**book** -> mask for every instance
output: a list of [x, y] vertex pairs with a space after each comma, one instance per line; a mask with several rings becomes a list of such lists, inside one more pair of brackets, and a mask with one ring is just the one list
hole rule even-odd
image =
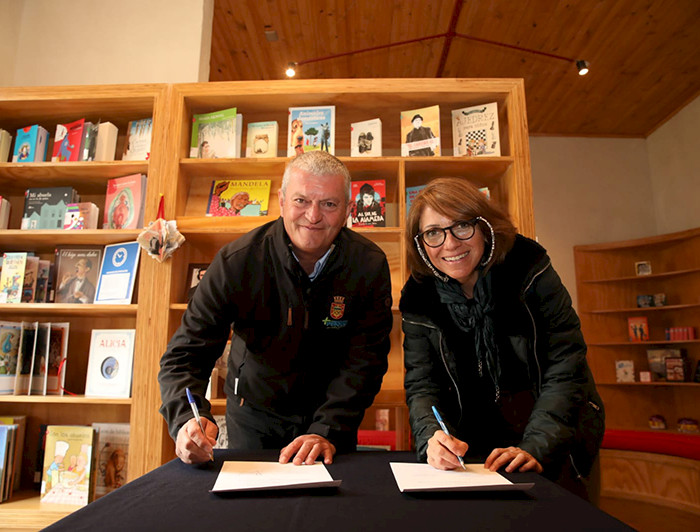
[[26, 260], [21, 302], [26, 303], [30, 303], [35, 302], [36, 283], [37, 283], [39, 263], [39, 258], [35, 256], [28, 256]]
[[652, 375], [652, 379], [657, 381], [666, 379], [666, 370], [665, 359], [668, 357], [679, 357], [683, 356], [683, 350], [679, 349], [647, 349], [647, 358], [649, 370]]
[[453, 156], [481, 157], [486, 156], [501, 156], [499, 129], [498, 107], [496, 102], [452, 110]]
[[[205, 159], [220, 158], [233, 158], [240, 157], [240, 148], [242, 132], [242, 115], [237, 112], [237, 108], [231, 108], [208, 113], [193, 115], [193, 130], [191, 148], [196, 148], [197, 152], [196, 157]], [[196, 145], [195, 142], [195, 129], [196, 131]]]
[[251, 158], [268, 158], [277, 157], [279, 129], [278, 122], [274, 121], [261, 122], [249, 123], [247, 127], [247, 139], [245, 156]]
[[36, 345], [38, 322], [24, 322], [20, 323], [22, 328], [19, 346], [17, 364], [17, 372], [15, 382], [14, 395], [26, 395], [29, 393], [31, 373]]
[[144, 174], [133, 174], [125, 176], [108, 179], [105, 203], [103, 229], [136, 229], [143, 226], [144, 206], [147, 178]]
[[70, 322], [65, 322], [59, 323], [51, 321], [50, 326], [48, 356], [48, 360], [46, 374], [46, 395], [57, 395], [62, 396], [64, 393], [64, 385], [65, 381], [68, 343], [69, 336]]
[[67, 504], [85, 506], [92, 500], [93, 492], [92, 485], [93, 454], [96, 434], [93, 427], [48, 425], [46, 432], [46, 440], [41, 483], [41, 503]]
[[43, 474], [43, 467], [45, 452], [46, 436], [47, 424], [40, 423], [39, 428], [39, 436], [36, 449], [36, 456], [34, 464], [34, 477], [33, 482], [36, 489], [40, 489], [40, 485]]
[[406, 215], [408, 216], [412, 203], [415, 198], [419, 193], [427, 185], [419, 185], [415, 186], [406, 187]]
[[152, 118], [143, 118], [145, 119], [133, 120], [128, 123], [126, 134], [126, 141], [122, 158], [123, 161], [132, 160], [149, 160], [150, 156], [152, 129]]
[[87, 126], [84, 118], [72, 122], [64, 124], [57, 124], [51, 161], [55, 162], [76, 161], [80, 160], [81, 151], [83, 143], [84, 133], [89, 126]]
[[78, 158], [79, 161], [92, 161], [95, 159], [95, 155], [97, 144], [97, 137], [99, 124], [94, 124], [90, 122], [85, 122], [79, 155]]
[[131, 394], [132, 371], [135, 335], [135, 329], [92, 329], [85, 389], [85, 397], [105, 397], [128, 398]]
[[351, 157], [382, 157], [382, 126], [381, 119], [376, 118], [370, 120], [359, 122], [351, 123], [351, 149], [350, 153]]
[[29, 395], [46, 395], [47, 377], [47, 369], [49, 353], [49, 340], [51, 325], [50, 323], [39, 323], [36, 335], [36, 346], [32, 366], [30, 382]]
[[216, 444], [214, 445], [214, 449], [228, 449], [228, 437], [226, 419], [225, 415], [214, 415], [214, 420], [218, 426], [219, 431]]
[[24, 279], [24, 274], [27, 258], [27, 252], [7, 252], [3, 254], [2, 271], [0, 274], [0, 303], [20, 303], [21, 299]]
[[27, 162], [42, 162], [46, 160], [48, 144], [48, 131], [39, 125], [35, 125], [22, 128], [16, 131], [15, 147], [13, 155], [12, 162], [26, 163]]
[[649, 336], [648, 321], [646, 317], [630, 317], [628, 320], [628, 340], [634, 342], [649, 341]]
[[107, 245], [104, 249], [104, 253], [98, 279], [96, 294], [94, 304], [131, 304], [141, 247], [137, 241]]
[[0, 425], [16, 425], [17, 429], [15, 433], [14, 458], [14, 462], [13, 466], [15, 473], [13, 491], [17, 491], [20, 487], [21, 472], [24, 444], [26, 432], [27, 415], [6, 415], [0, 414]]
[[0, 395], [10, 395], [14, 393], [14, 389], [18, 365], [18, 355], [22, 330], [21, 322], [0, 321]]
[[323, 150], [335, 155], [335, 106], [317, 106], [313, 107], [289, 107], [288, 128], [287, 156], [292, 157], [310, 151]]
[[94, 161], [112, 161], [115, 159], [117, 139], [118, 137], [118, 128], [113, 124], [109, 122], [100, 122], [97, 126], [97, 134], [95, 146], [94, 157]]
[[14, 443], [17, 426], [13, 424], [11, 425], [3, 425], [0, 425], [0, 502], [7, 500], [11, 489], [14, 459]]
[[87, 248], [78, 248], [58, 247], [55, 252], [56, 276], [55, 303], [89, 304], [94, 302], [103, 249], [98, 247]]
[[212, 181], [207, 208], [206, 216], [267, 216], [271, 182], [269, 179], [247, 179], [243, 180], [216, 180]]
[[188, 303], [190, 301], [199, 283], [203, 277], [210, 263], [190, 263], [188, 267], [187, 282], [185, 295], [185, 299]]
[[66, 205], [66, 212], [65, 212], [63, 229], [70, 230], [95, 229], [97, 228], [99, 216], [99, 209], [96, 204], [89, 202], [81, 202], [79, 203], [70, 203]]
[[631, 382], [635, 382], [634, 363], [632, 360], [616, 360], [615, 364], [616, 374], [616, 382], [621, 383]]
[[687, 357], [682, 356], [680, 357], [666, 357], [664, 361], [665, 363], [666, 379], [667, 381], [680, 382], [688, 381], [690, 376], [689, 362]]
[[11, 205], [7, 198], [0, 196], [0, 229], [8, 229], [10, 213], [11, 213]]
[[25, 230], [54, 229], [63, 229], [66, 210], [66, 206], [71, 203], [76, 203], [80, 201], [79, 193], [71, 187], [48, 187], [46, 188], [30, 188], [25, 191], [24, 209], [20, 229]]
[[51, 264], [49, 260], [41, 259], [39, 261], [38, 268], [36, 288], [35, 302], [47, 302], [47, 296], [50, 267]]
[[404, 111], [400, 112], [401, 140], [401, 156], [441, 156], [440, 123], [439, 105]]
[[351, 184], [351, 193], [354, 203], [352, 210], [352, 227], [362, 227], [366, 226], [375, 227], [386, 227], [386, 184], [385, 180], [372, 180], [370, 181], [353, 181]]
[[129, 423], [96, 423], [91, 424], [97, 432], [96, 463], [95, 472], [95, 500], [120, 487], [127, 482], [129, 441], [130, 429]]
[[12, 140], [12, 135], [7, 131], [3, 129], [0, 129], [0, 163], [8, 162]]

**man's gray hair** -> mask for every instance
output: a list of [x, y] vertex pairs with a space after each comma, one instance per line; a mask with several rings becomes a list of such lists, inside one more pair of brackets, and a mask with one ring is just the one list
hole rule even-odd
[[302, 170], [316, 176], [324, 176], [339, 175], [344, 178], [344, 184], [346, 191], [346, 200], [349, 202], [351, 198], [351, 179], [349, 171], [346, 167], [339, 159], [325, 151], [319, 150], [315, 150], [297, 156], [290, 161], [287, 165], [284, 172], [281, 188], [282, 193], [284, 196], [289, 182], [291, 171], [294, 169]]

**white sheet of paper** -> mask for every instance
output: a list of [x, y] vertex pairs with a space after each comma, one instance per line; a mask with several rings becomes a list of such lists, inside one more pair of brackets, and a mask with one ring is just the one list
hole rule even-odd
[[532, 488], [535, 483], [513, 483], [498, 473], [485, 469], [483, 464], [466, 464], [466, 471], [461, 468], [449, 471], [438, 470], [427, 464], [421, 463], [392, 463], [390, 465], [400, 491], [405, 492], [458, 491], [491, 491], [526, 490]]
[[270, 490], [281, 489], [327, 487], [335, 487], [341, 485], [341, 480], [333, 480], [330, 474], [323, 463], [319, 462], [312, 465], [295, 465], [291, 463], [282, 464], [275, 462], [247, 461], [225, 461], [211, 492]]

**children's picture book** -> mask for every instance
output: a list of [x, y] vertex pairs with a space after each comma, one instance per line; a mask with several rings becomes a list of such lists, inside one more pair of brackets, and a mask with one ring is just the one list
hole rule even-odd
[[22, 294], [21, 302], [26, 303], [30, 303], [35, 302], [36, 293], [36, 287], [38, 276], [39, 258], [35, 256], [28, 256], [26, 260]]
[[191, 149], [191, 153], [196, 149], [196, 157], [205, 159], [222, 158], [231, 158], [240, 157], [240, 149], [243, 117], [237, 112], [237, 108], [231, 108], [208, 113], [193, 115], [193, 125]]
[[21, 299], [24, 282], [24, 275], [27, 258], [27, 252], [7, 252], [3, 254], [2, 271], [0, 274], [0, 303], [20, 303]]
[[137, 229], [143, 226], [144, 203], [147, 179], [146, 175], [140, 174], [133, 174], [108, 180], [105, 202], [103, 229]]
[[97, 135], [95, 144], [94, 157], [94, 161], [112, 161], [115, 159], [118, 134], [118, 128], [110, 122], [99, 122], [97, 125]]
[[185, 296], [186, 301], [189, 302], [193, 296], [196, 289], [199, 283], [203, 277], [210, 263], [190, 263], [188, 267], [187, 284]]
[[105, 397], [128, 398], [131, 394], [132, 371], [135, 334], [135, 329], [92, 329], [85, 389], [85, 397]]
[[636, 342], [649, 341], [649, 334], [648, 321], [646, 317], [628, 317], [628, 335], [629, 341]]
[[36, 346], [38, 322], [23, 322], [18, 354], [18, 366], [15, 383], [14, 395], [26, 395], [29, 393], [31, 374]]
[[4, 197], [0, 196], [0, 229], [8, 229], [10, 213], [11, 213], [11, 205], [8, 199]]
[[98, 281], [94, 304], [131, 304], [141, 247], [137, 241], [113, 244], [105, 246]]
[[93, 452], [95, 447], [96, 435], [95, 431], [92, 427], [84, 426], [70, 426], [48, 425], [46, 432], [46, 439], [41, 484], [41, 503], [67, 504], [85, 506], [92, 500], [92, 486]]
[[22, 330], [21, 322], [0, 321], [0, 395], [13, 395], [18, 365], [18, 354]]
[[615, 364], [616, 370], [616, 382], [621, 383], [635, 382], [634, 361], [630, 360], [616, 360]]
[[129, 423], [96, 423], [91, 424], [97, 432], [97, 444], [95, 474], [95, 499], [100, 497], [122, 486], [127, 481], [130, 427]]
[[12, 135], [7, 131], [3, 129], [0, 129], [0, 163], [8, 162], [12, 140]]
[[51, 325], [50, 323], [38, 323], [36, 338], [36, 346], [33, 359], [29, 393], [29, 395], [46, 395], [48, 357], [49, 353], [49, 340]]
[[65, 213], [63, 229], [70, 230], [97, 229], [99, 214], [99, 209], [96, 204], [89, 202], [81, 202], [79, 203], [71, 203], [67, 204]]
[[261, 122], [249, 123], [247, 127], [247, 138], [245, 156], [251, 158], [270, 158], [277, 157], [279, 129], [278, 122], [274, 121]]
[[382, 157], [382, 124], [380, 118], [377, 118], [366, 121], [351, 123], [351, 149], [350, 153], [351, 157]]
[[24, 209], [20, 229], [27, 230], [52, 229], [63, 229], [67, 204], [80, 202], [79, 193], [71, 187], [49, 187], [47, 188], [30, 188], [25, 191]]
[[501, 156], [497, 102], [485, 104], [457, 109], [452, 111], [452, 125], [454, 156], [480, 157], [487, 156]]
[[353, 181], [351, 184], [351, 194], [354, 201], [352, 212], [352, 227], [386, 227], [386, 184], [385, 180], [371, 180], [369, 181]]
[[292, 157], [309, 151], [322, 150], [334, 155], [335, 151], [335, 106], [318, 106], [314, 107], [289, 107], [287, 146], [287, 156]]
[[73, 122], [57, 125], [54, 139], [53, 152], [51, 161], [55, 162], [76, 161], [80, 161], [81, 150], [85, 133], [92, 124], [86, 123], [84, 117]]
[[125, 148], [123, 153], [122, 160], [146, 160], [150, 159], [152, 128], [152, 118], [146, 118], [137, 120], [130, 121], [127, 127]]
[[13, 155], [12, 162], [26, 163], [27, 162], [42, 162], [46, 160], [49, 132], [40, 125], [32, 125], [20, 129], [16, 131], [15, 147]]
[[46, 395], [64, 395], [64, 387], [66, 371], [66, 365], [68, 353], [68, 345], [70, 322], [51, 322], [49, 339], [46, 390]]
[[400, 115], [401, 137], [401, 156], [441, 156], [440, 127], [440, 119], [439, 106], [436, 105], [428, 107], [417, 109], [402, 111]]
[[246, 179], [244, 180], [214, 180], [211, 186], [206, 216], [267, 216], [271, 182], [269, 179]]
[[56, 273], [54, 303], [90, 304], [94, 302], [99, 272], [103, 251], [101, 247], [71, 248], [58, 247], [55, 252]]
[[21, 472], [23, 452], [26, 432], [27, 416], [25, 415], [0, 415], [0, 425], [16, 425], [17, 427], [15, 432], [14, 459], [13, 469], [15, 473], [13, 491], [19, 490], [20, 486]]

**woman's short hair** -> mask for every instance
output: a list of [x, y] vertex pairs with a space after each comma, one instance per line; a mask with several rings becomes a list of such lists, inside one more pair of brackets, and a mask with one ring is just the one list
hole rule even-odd
[[295, 169], [301, 170], [317, 176], [324, 176], [339, 175], [344, 178], [344, 185], [346, 189], [346, 200], [349, 202], [351, 198], [351, 177], [349, 172], [345, 165], [336, 157], [322, 150], [315, 150], [294, 157], [287, 165], [284, 172], [281, 188], [282, 193], [284, 196], [289, 182], [291, 171]]
[[[501, 263], [513, 245], [517, 231], [505, 211], [488, 198], [476, 187], [465, 179], [453, 177], [441, 177], [433, 180], [427, 184], [413, 200], [409, 211], [406, 232], [406, 242], [408, 266], [413, 276], [417, 278], [433, 276], [432, 272], [424, 262], [418, 252], [414, 237], [421, 232], [420, 219], [427, 206], [449, 219], [456, 221], [466, 221], [480, 216], [488, 221], [493, 228], [495, 237], [495, 247], [492, 259], [483, 267], [486, 271], [494, 264]], [[477, 223], [485, 239], [485, 254], [487, 257], [492, 244], [490, 228], [482, 221]]]

